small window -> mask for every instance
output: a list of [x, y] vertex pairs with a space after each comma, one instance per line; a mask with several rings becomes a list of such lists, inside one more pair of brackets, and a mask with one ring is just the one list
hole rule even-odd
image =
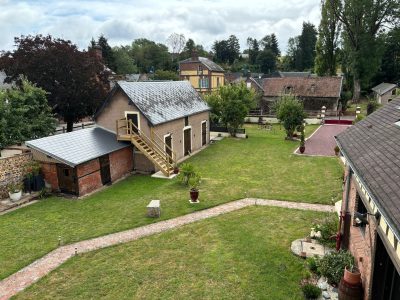
[[209, 86], [209, 82], [208, 77], [203, 77], [199, 79], [199, 87], [202, 88], [208, 88]]
[[[356, 211], [361, 214], [367, 214], [367, 210], [360, 196], [357, 191], [356, 197], [356, 201], [357, 209]], [[365, 232], [366, 224], [364, 223], [360, 223], [360, 224], [355, 221], [353, 222], [355, 223], [354, 225], [359, 227], [361, 232], [363, 236], [365, 236]]]
[[293, 87], [292, 86], [288, 86], [286, 87], [285, 88], [285, 94], [291, 94], [293, 91]]
[[217, 87], [221, 86], [220, 85], [220, 79], [221, 78], [217, 77]]
[[188, 126], [189, 124], [188, 117], [185, 117], [185, 126]]
[[388, 102], [390, 102], [394, 99], [388, 99]]
[[249, 82], [247, 82], [246, 85], [249, 90], [251, 87], [251, 83]]
[[198, 67], [198, 72], [201, 73], [203, 72], [203, 67], [204, 66], [200, 65]]
[[63, 172], [65, 177], [69, 177], [70, 173], [69, 171], [71, 170], [67, 169], [64, 169]]
[[396, 95], [396, 89], [393, 89], [391, 94], [394, 95]]

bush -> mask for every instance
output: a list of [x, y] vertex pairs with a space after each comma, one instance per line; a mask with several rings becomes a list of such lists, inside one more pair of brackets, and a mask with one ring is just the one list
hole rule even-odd
[[377, 109], [378, 109], [380, 105], [379, 104], [376, 100], [370, 100], [369, 102], [368, 100], [367, 109], [367, 115], [369, 115], [375, 111]]
[[364, 115], [360, 114], [358, 114], [354, 122], [355, 123], [356, 123], [364, 119]]
[[320, 288], [319, 287], [309, 283], [308, 283], [303, 286], [302, 285], [302, 290], [306, 299], [316, 299], [320, 296], [322, 292]]
[[193, 165], [189, 163], [183, 163], [180, 167], [180, 172], [178, 176], [176, 177], [179, 182], [183, 185], [188, 186], [189, 184], [190, 179], [195, 177], [198, 176], [199, 176], [196, 171]]
[[315, 257], [309, 257], [307, 260], [308, 267], [310, 271], [318, 275], [319, 275], [319, 262], [320, 260], [318, 256], [313, 256]]
[[325, 255], [319, 262], [319, 270], [321, 275], [325, 276], [330, 284], [338, 284], [343, 276], [345, 267], [349, 265], [349, 267], [354, 265], [354, 258], [350, 252], [341, 250], [337, 252], [332, 252]]
[[292, 139], [295, 129], [299, 126], [303, 124], [303, 121], [306, 116], [304, 111], [302, 102], [292, 95], [282, 95], [280, 99], [276, 102], [274, 108], [276, 112], [277, 117], [282, 124], [285, 129], [287, 136], [287, 138]]
[[320, 224], [314, 224], [314, 231], [316, 232], [320, 231], [321, 233], [321, 237], [317, 239], [324, 245], [327, 246], [334, 247], [336, 242], [333, 238], [337, 234], [338, 226], [338, 219], [336, 215], [337, 214], [333, 214], [329, 216], [325, 218], [324, 218]]

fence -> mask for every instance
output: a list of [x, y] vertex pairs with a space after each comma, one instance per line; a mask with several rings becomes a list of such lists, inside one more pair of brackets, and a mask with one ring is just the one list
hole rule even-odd
[[[215, 124], [211, 123], [210, 126], [210, 131], [217, 132], [229, 132], [228, 128], [222, 124]], [[238, 128], [236, 131], [236, 133], [240, 134], [244, 134], [246, 133], [244, 128]]]
[[[90, 122], [86, 123], [83, 123], [76, 125], [73, 126], [73, 131], [79, 130], [92, 127], [96, 125], [95, 124], [94, 122]], [[66, 124], [65, 126], [61, 126], [57, 127], [57, 128], [54, 134], [61, 134], [67, 132], [67, 129]]]

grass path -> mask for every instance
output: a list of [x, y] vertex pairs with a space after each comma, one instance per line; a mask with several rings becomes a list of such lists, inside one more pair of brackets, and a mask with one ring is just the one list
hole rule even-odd
[[[201, 205], [190, 205], [188, 201], [188, 190], [173, 180], [156, 179], [145, 176], [135, 175], [87, 198], [78, 201], [62, 198], [52, 197], [9, 213], [0, 217], [0, 279], [8, 276], [58, 247], [59, 236], [64, 244], [68, 244], [165, 220], [239, 199], [248, 197], [328, 204], [333, 204], [331, 199], [339, 200], [340, 196], [343, 170], [336, 158], [312, 157], [303, 157], [291, 154], [299, 143], [284, 140], [284, 132], [277, 127], [275, 132], [260, 130], [255, 126], [247, 127], [248, 139], [239, 139], [227, 138], [209, 147], [188, 160], [198, 168], [203, 178], [200, 193]], [[153, 199], [161, 199], [163, 212], [160, 221], [146, 218], [146, 205]], [[307, 126], [307, 134], [311, 134], [317, 126]]]
[[256, 205], [281, 207], [326, 212], [334, 212], [334, 207], [327, 205], [323, 205], [303, 203], [297, 203], [281, 201], [257, 199], [247, 198], [220, 205], [215, 207], [196, 212], [165, 221], [159, 222], [129, 230], [108, 235], [60, 247], [11, 276], [0, 282], [0, 300], [7, 299], [29, 286], [39, 279], [47, 274], [78, 253], [83, 253], [115, 245], [129, 242], [141, 238], [202, 220], [210, 218], [241, 209], [245, 207]]

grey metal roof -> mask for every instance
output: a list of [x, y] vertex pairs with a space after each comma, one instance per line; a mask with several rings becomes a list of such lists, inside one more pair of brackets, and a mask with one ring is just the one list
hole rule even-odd
[[147, 119], [154, 125], [156, 125], [167, 122], [187, 116], [210, 110], [210, 108], [188, 81], [158, 81], [136, 82], [118, 81], [118, 85], [125, 93]]
[[223, 72], [224, 72], [224, 69], [220, 66], [211, 60], [205, 57], [198, 57], [198, 59], [196, 60], [194, 60], [191, 58], [186, 59], [180, 62], [181, 63], [202, 62], [201, 63], [204, 65], [210, 70], [214, 71]]
[[99, 127], [94, 127], [57, 135], [50, 136], [25, 142], [27, 146], [45, 154], [70, 166], [74, 167], [80, 164], [115, 151], [129, 146], [129, 143], [117, 142], [115, 134]]
[[368, 191], [377, 203], [378, 207], [382, 210], [385, 217], [400, 237], [400, 129], [400, 125], [394, 124], [400, 120], [400, 97], [393, 100], [382, 108], [367, 117], [363, 120], [350, 127], [341, 133], [336, 137], [338, 144], [345, 156], [353, 167], [355, 172], [360, 176]]
[[382, 95], [392, 90], [398, 86], [396, 84], [386, 83], [382, 83], [372, 88], [372, 90], [380, 95]]
[[279, 71], [279, 75], [282, 77], [309, 77], [311, 76], [311, 72], [285, 72]]

